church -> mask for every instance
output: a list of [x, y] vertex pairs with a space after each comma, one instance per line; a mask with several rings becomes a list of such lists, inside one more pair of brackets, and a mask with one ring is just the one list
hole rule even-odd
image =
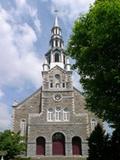
[[71, 65], [70, 64], [69, 58], [66, 54], [64, 48], [64, 41], [63, 41], [61, 28], [59, 25], [58, 18], [56, 15], [53, 26], [51, 30], [51, 37], [49, 42], [50, 48], [45, 55], [45, 61], [43, 65], [42, 78], [42, 86], [34, 93], [21, 102], [17, 104], [13, 104], [13, 132], [20, 132], [21, 136], [25, 136], [26, 141], [27, 149], [26, 153], [27, 157], [60, 156], [81, 156], [86, 157], [88, 153], [88, 148], [87, 139], [97, 123], [97, 118], [92, 113], [88, 112], [85, 108], [85, 101], [83, 96], [78, 89], [73, 86]]

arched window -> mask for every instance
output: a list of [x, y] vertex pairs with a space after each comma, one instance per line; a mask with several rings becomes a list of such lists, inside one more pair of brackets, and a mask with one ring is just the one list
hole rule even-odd
[[62, 120], [61, 117], [61, 109], [59, 107], [55, 109], [55, 121], [61, 121]]
[[53, 121], [54, 119], [54, 112], [52, 108], [50, 108], [49, 110], [48, 108], [47, 115], [47, 121]]
[[24, 119], [23, 118], [20, 122], [20, 132], [21, 136], [25, 136], [26, 130], [26, 120]]
[[64, 89], [65, 87], [65, 83], [64, 81], [62, 85], [63, 87]]
[[59, 53], [55, 53], [55, 62], [59, 62], [60, 60]]
[[63, 55], [63, 61], [65, 65], [65, 55]]
[[56, 74], [55, 77], [56, 88], [60, 88], [60, 75], [58, 74]]
[[55, 133], [52, 137], [52, 147], [53, 155], [65, 155], [65, 136], [61, 133], [57, 132], [59, 133]]
[[82, 151], [81, 142], [81, 138], [76, 136], [72, 138], [72, 151], [73, 155], [82, 155]]
[[63, 120], [65, 121], [69, 121], [70, 117], [70, 114], [67, 108], [66, 107], [63, 111]]
[[60, 83], [56, 83], [56, 88], [60, 88]]
[[55, 74], [55, 76], [56, 80], [60, 81], [60, 75], [59, 74]]
[[45, 155], [45, 138], [43, 137], [38, 137], [36, 140], [36, 155]]
[[52, 87], [53, 89], [53, 81], [50, 81], [49, 85], [51, 89]]
[[97, 122], [95, 118], [91, 119], [91, 130], [93, 131], [95, 127], [97, 124]]

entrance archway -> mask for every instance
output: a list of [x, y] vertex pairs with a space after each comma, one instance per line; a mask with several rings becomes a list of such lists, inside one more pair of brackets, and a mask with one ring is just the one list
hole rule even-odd
[[52, 136], [52, 147], [53, 155], [65, 155], [65, 136], [61, 133], [58, 132], [56, 133]]
[[72, 138], [72, 151], [73, 155], [82, 155], [82, 151], [81, 142], [81, 138], [76, 136]]
[[38, 137], [36, 140], [36, 155], [45, 155], [45, 138], [43, 137]]

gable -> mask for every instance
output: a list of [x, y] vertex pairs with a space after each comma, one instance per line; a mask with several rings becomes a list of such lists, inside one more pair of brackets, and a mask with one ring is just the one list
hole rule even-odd
[[74, 87], [73, 90], [74, 88], [74, 109], [75, 113], [84, 113], [88, 112], [85, 108], [85, 99], [83, 95], [81, 94], [79, 90]]
[[41, 99], [40, 97], [42, 89], [42, 87], [40, 88], [33, 93], [22, 101], [15, 106], [12, 106], [17, 109], [18, 109], [25, 106], [29, 106], [27, 105], [32, 106], [35, 102], [36, 104], [35, 100], [36, 101], [40, 103]]
[[66, 70], [63, 69], [57, 65], [56, 66], [49, 70], [48, 73], [50, 73], [56, 71], [56, 70], [63, 73], [67, 73]]

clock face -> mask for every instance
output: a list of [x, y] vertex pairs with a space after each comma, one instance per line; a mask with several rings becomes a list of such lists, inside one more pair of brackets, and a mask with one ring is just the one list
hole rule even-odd
[[54, 96], [54, 100], [56, 101], [60, 101], [62, 98], [61, 94], [57, 94], [55, 95]]

